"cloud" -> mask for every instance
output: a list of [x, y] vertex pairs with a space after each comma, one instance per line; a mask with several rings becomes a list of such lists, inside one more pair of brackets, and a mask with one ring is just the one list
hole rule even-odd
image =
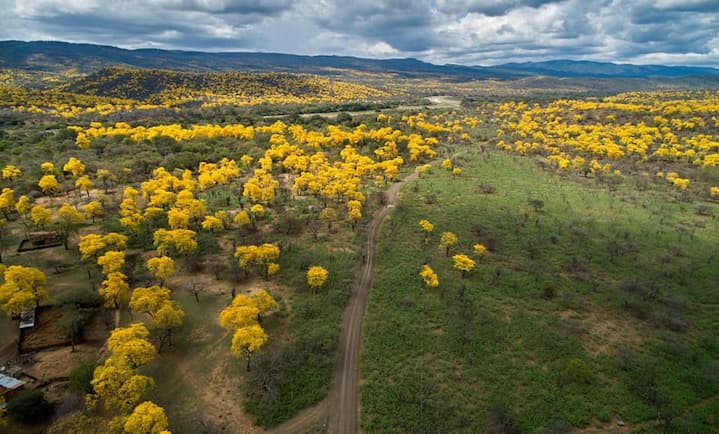
[[471, 13], [477, 13], [489, 16], [502, 16], [515, 9], [523, 7], [537, 8], [545, 4], [558, 3], [560, 0], [472, 0], [463, 2], [459, 2], [451, 0], [440, 0], [438, 3], [438, 8], [443, 11], [456, 14]]
[[0, 0], [0, 39], [51, 39], [116, 45], [128, 48], [149, 47], [214, 51], [239, 50], [286, 52], [302, 54], [333, 54], [375, 57], [412, 57], [439, 63], [484, 64], [564, 58], [623, 62], [685, 64], [719, 66], [719, 0], [335, 0], [127, 0], [108, 2], [97, 0]]

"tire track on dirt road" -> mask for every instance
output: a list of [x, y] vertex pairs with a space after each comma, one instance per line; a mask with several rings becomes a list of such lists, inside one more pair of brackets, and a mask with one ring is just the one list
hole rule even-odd
[[333, 387], [330, 396], [329, 433], [353, 434], [359, 431], [358, 421], [359, 399], [358, 391], [359, 369], [359, 362], [362, 322], [366, 306], [368, 293], [373, 281], [375, 266], [375, 248], [380, 226], [396, 202], [400, 188], [406, 182], [417, 178], [416, 172], [394, 184], [386, 190], [387, 200], [387, 205], [376, 211], [368, 226], [368, 230], [363, 268], [356, 286], [356, 290], [344, 314], [342, 332], [340, 339], [340, 345], [342, 350], [337, 370], [334, 377]]
[[343, 315], [342, 329], [339, 341], [341, 353], [333, 375], [332, 387], [327, 397], [315, 405], [302, 411], [295, 417], [269, 431], [271, 433], [304, 433], [313, 428], [318, 428], [327, 423], [329, 433], [352, 434], [359, 432], [358, 418], [359, 404], [358, 388], [359, 372], [359, 362], [362, 322], [366, 306], [368, 293], [373, 281], [375, 265], [375, 248], [380, 226], [397, 200], [399, 191], [403, 184], [417, 178], [416, 172], [393, 184], [386, 190], [387, 204], [375, 212], [368, 225], [363, 267], [354, 286], [353, 293]]

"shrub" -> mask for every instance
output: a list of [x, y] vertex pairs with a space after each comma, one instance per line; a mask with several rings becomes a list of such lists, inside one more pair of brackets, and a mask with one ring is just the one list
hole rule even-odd
[[7, 407], [8, 414], [15, 420], [22, 423], [36, 423], [44, 421], [51, 415], [53, 410], [51, 404], [46, 400], [42, 391], [37, 390], [23, 392], [13, 399], [8, 402]]
[[83, 394], [92, 392], [92, 387], [91, 383], [96, 365], [93, 361], [87, 360], [82, 362], [69, 373], [69, 387], [74, 391]]
[[542, 298], [549, 300], [555, 298], [557, 294], [557, 288], [554, 282], [549, 281], [545, 281], [542, 285], [540, 290]]
[[676, 332], [685, 332], [689, 330], [690, 325], [689, 321], [683, 318], [676, 316], [671, 315], [667, 315], [664, 322], [666, 327], [670, 330]]
[[495, 434], [519, 434], [521, 431], [516, 415], [511, 407], [505, 404], [497, 404], [489, 411], [489, 426], [490, 424], [489, 432]]
[[577, 383], [591, 384], [592, 382], [593, 373], [590, 367], [582, 360], [578, 358], [572, 358], [568, 360], [563, 369], [560, 376], [560, 384]]

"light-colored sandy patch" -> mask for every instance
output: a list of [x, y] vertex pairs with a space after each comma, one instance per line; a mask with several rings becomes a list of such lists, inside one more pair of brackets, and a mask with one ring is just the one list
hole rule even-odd
[[73, 353], [70, 346], [56, 349], [50, 349], [37, 352], [33, 356], [34, 364], [23, 371], [36, 378], [41, 382], [54, 378], [68, 376], [71, 370], [78, 365], [81, 361], [98, 358], [100, 349], [97, 345], [85, 344], [80, 344], [75, 346], [76, 351]]
[[171, 358], [179, 378], [190, 386], [199, 402], [195, 403], [195, 408], [202, 408], [202, 420], [211, 421], [215, 425], [231, 427], [231, 432], [242, 433], [259, 433], [265, 431], [261, 428], [255, 426], [249, 416], [242, 411], [242, 378], [229, 374], [226, 364], [231, 363], [244, 363], [230, 356], [229, 349], [220, 344], [226, 336], [222, 335], [211, 344], [209, 353], [203, 355], [213, 363], [203, 371], [192, 370], [192, 358]]
[[614, 314], [597, 309], [593, 309], [587, 313], [580, 313], [570, 309], [558, 313], [563, 319], [577, 319], [581, 324], [585, 332], [579, 336], [579, 341], [587, 353], [593, 357], [600, 355], [613, 355], [620, 346], [640, 347], [644, 340], [636, 322], [632, 322], [630, 318], [622, 318]]
[[[631, 432], [632, 428], [630, 424], [615, 416], [611, 421], [605, 423], [597, 421], [594, 421], [589, 427], [581, 429], [573, 429], [572, 432], [576, 434], [595, 434], [616, 433]], [[617, 425], [621, 420], [624, 425], [623, 426]]]

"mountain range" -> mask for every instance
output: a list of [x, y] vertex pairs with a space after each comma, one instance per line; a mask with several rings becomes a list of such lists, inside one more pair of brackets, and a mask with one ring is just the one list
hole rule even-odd
[[539, 62], [511, 63], [493, 66], [438, 65], [411, 58], [391, 59], [371, 59], [346, 56], [323, 55], [313, 56], [273, 53], [249, 52], [207, 52], [153, 49], [137, 49], [131, 50], [110, 46], [49, 41], [0, 41], [0, 68], [7, 68], [53, 72], [73, 70], [83, 73], [91, 73], [107, 67], [119, 66], [141, 68], [151, 68], [190, 72], [203, 72], [236, 70], [252, 72], [287, 72], [331, 75], [340, 70], [350, 70], [371, 73], [387, 73], [409, 78], [442, 77], [458, 80], [489, 79], [514, 79], [533, 76], [604, 78], [671, 78], [691, 76], [719, 76], [719, 69], [704, 67], [620, 64], [588, 61], [558, 60]]

